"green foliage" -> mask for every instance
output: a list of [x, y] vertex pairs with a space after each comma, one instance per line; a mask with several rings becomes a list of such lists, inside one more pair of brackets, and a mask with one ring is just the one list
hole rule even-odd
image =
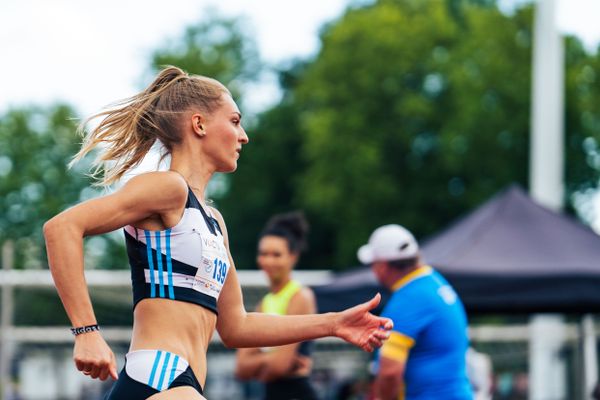
[[[51, 287], [39, 288], [26, 287], [14, 289], [14, 324], [18, 326], [69, 326], [70, 322], [64, 310], [59, 297], [55, 288]], [[90, 294], [94, 308], [95, 315], [103, 327], [114, 326], [130, 326], [132, 322], [132, 298], [131, 291], [120, 288], [107, 288], [91, 287]]]
[[187, 27], [182, 36], [154, 52], [151, 62], [153, 73], [161, 69], [166, 65], [175, 65], [190, 73], [208, 76], [219, 80], [229, 88], [233, 96], [237, 100], [241, 97], [244, 84], [256, 77], [261, 67], [256, 46], [249, 27], [245, 26], [241, 18], [228, 18], [222, 17], [212, 12], [208, 12], [207, 17], [195, 25]]
[[244, 147], [237, 171], [230, 178], [230, 187], [226, 195], [218, 201], [219, 208], [225, 217], [229, 228], [231, 249], [238, 268], [254, 268], [257, 240], [261, 229], [272, 214], [287, 211], [294, 207], [293, 197], [297, 188], [296, 176], [303, 168], [299, 152], [302, 141], [298, 128], [296, 109], [283, 103], [260, 116], [260, 124], [255, 133], [250, 133], [250, 144]]
[[565, 54], [566, 62], [568, 67], [565, 74], [566, 88], [565, 116], [566, 138], [566, 184], [568, 193], [597, 188], [600, 177], [600, 110], [598, 106], [600, 102], [600, 50], [591, 56], [585, 52], [580, 42], [573, 38], [568, 38]]
[[43, 223], [68, 205], [78, 201], [81, 191], [87, 184], [85, 177], [73, 171], [67, 170], [66, 165], [71, 157], [77, 150], [79, 141], [75, 133], [76, 125], [71, 119], [74, 115], [73, 110], [63, 105], [58, 105], [46, 110], [34, 108], [9, 111], [0, 118], [0, 193], [1, 208], [3, 211], [0, 215], [0, 244], [11, 238], [15, 243], [15, 264], [17, 268], [39, 266], [43, 257], [43, 239], [41, 230]]
[[318, 214], [335, 232], [335, 262], [341, 264], [356, 263], [355, 251], [375, 227], [383, 223], [398, 222], [408, 227], [420, 238], [432, 233], [512, 181], [526, 183], [528, 144], [530, 70], [530, 10], [524, 10], [511, 17], [502, 14], [494, 7], [464, 6], [465, 26], [458, 25], [442, 2], [436, 1], [381, 1], [373, 6], [350, 11], [337, 23], [324, 32], [322, 52], [308, 70], [298, 89], [300, 102], [306, 105], [302, 125], [306, 137], [303, 152], [309, 166], [302, 178], [301, 196], [309, 209]]
[[[0, 207], [3, 211], [0, 215], [0, 244], [11, 239], [15, 245], [15, 268], [39, 268], [47, 264], [45, 254], [42, 230], [43, 223], [69, 206], [98, 194], [95, 190], [89, 188], [90, 180], [86, 175], [88, 163], [83, 161], [70, 171], [66, 166], [78, 149], [81, 139], [76, 132], [75, 112], [67, 105], [56, 105], [45, 109], [32, 107], [12, 110], [0, 117]], [[108, 263], [112, 265], [111, 260], [122, 252], [121, 247], [113, 244], [113, 239], [109, 238], [96, 240], [97, 247], [102, 247], [103, 252], [93, 251], [87, 261], [93, 265]]]
[[[323, 268], [356, 264], [356, 249], [376, 226], [393, 221], [405, 225], [423, 240], [512, 182], [527, 186], [528, 171], [532, 37], [532, 9], [529, 5], [508, 16], [500, 12], [492, 1], [461, 1], [457, 13], [450, 1], [381, 0], [372, 5], [349, 9], [341, 19], [322, 29], [322, 49], [314, 60], [298, 64], [281, 74], [285, 92], [283, 102], [262, 115], [232, 181], [231, 192], [221, 201], [229, 222], [234, 251], [240, 266], [253, 265], [253, 253], [259, 229], [271, 213], [300, 207], [308, 213], [312, 226], [311, 248], [300, 264]], [[567, 185], [570, 192], [597, 184], [600, 164], [598, 108], [598, 56], [585, 55], [578, 40], [567, 40]]]

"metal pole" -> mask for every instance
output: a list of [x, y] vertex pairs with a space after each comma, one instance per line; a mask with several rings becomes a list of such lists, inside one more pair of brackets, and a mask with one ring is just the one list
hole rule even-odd
[[[564, 168], [564, 140], [563, 136], [564, 92], [564, 48], [563, 40], [557, 29], [556, 16], [557, 0], [538, 0], [535, 11], [533, 53], [530, 170], [530, 191], [533, 198], [540, 203], [554, 210], [561, 210], [563, 206], [564, 194], [563, 174]], [[529, 354], [530, 376], [529, 399], [534, 400], [559, 400], [566, 399], [566, 368], [565, 361], [561, 356], [565, 340], [564, 316], [560, 315], [537, 315], [532, 316], [530, 320], [530, 349]]]
[[556, 21], [556, 10], [557, 2], [553, 0], [538, 0], [536, 7], [534, 29], [532, 84], [531, 145], [530, 154], [530, 191], [532, 196], [536, 201], [553, 210], [559, 210], [563, 209], [564, 193], [564, 135], [563, 131], [564, 117], [564, 49], [563, 39], [558, 31]]
[[594, 318], [592, 314], [587, 314], [582, 317], [581, 324], [581, 332], [582, 348], [583, 352], [582, 356], [583, 360], [583, 392], [582, 399], [587, 400], [592, 399], [591, 395], [598, 380], [597, 349], [595, 329]]
[[[10, 368], [13, 354], [13, 344], [10, 335], [12, 329], [13, 317], [13, 289], [10, 284], [2, 286], [2, 299], [0, 323], [0, 378], [2, 399], [7, 400], [11, 397], [12, 389], [12, 385], [11, 372]], [[8, 240], [2, 245], [2, 270], [7, 272], [12, 270], [14, 262], [14, 245], [12, 241]]]

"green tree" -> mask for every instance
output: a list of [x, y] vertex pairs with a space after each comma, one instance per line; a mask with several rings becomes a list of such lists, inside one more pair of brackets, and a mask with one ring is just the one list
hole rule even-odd
[[206, 18], [193, 25], [186, 27], [182, 35], [154, 51], [151, 60], [152, 75], [166, 65], [175, 65], [190, 73], [208, 76], [219, 80], [229, 88], [236, 101], [241, 99], [246, 84], [256, 78], [260, 72], [262, 66], [260, 61], [256, 44], [253, 38], [251, 28], [245, 24], [241, 18], [231, 17], [223, 17], [214, 12], [209, 10]]
[[524, 10], [509, 18], [494, 7], [463, 6], [464, 22], [459, 25], [440, 1], [382, 1], [371, 6], [348, 11], [338, 23], [332, 25], [322, 34], [322, 51], [308, 68], [298, 88], [298, 99], [304, 112], [302, 128], [305, 133], [303, 152], [308, 166], [298, 193], [308, 207], [334, 230], [335, 265], [356, 263], [355, 250], [375, 226], [393, 221], [402, 223], [421, 237], [431, 233], [511, 181], [526, 182], [526, 175], [530, 69], [530, 10]]
[[[445, 1], [381, 0], [371, 5], [349, 9], [340, 19], [326, 26], [321, 33], [322, 48], [315, 59], [300, 65], [299, 71], [292, 71], [292, 83], [284, 87], [284, 102], [261, 116], [252, 150], [243, 159], [239, 169], [248, 171], [236, 174], [229, 201], [240, 208], [266, 206], [260, 217], [283, 208], [303, 208], [310, 214], [316, 240], [310, 253], [319, 253], [304, 260], [318, 260], [317, 267], [344, 266], [356, 264], [355, 250], [377, 225], [392, 222], [402, 223], [423, 239], [512, 182], [527, 186], [528, 171], [532, 36], [532, 6], [526, 6], [507, 16], [489, 1], [462, 2], [459, 19]], [[586, 55], [577, 39], [567, 40], [567, 174], [569, 193], [597, 183], [599, 167], [597, 90], [598, 56]], [[250, 246], [250, 235], [258, 234], [255, 218], [247, 226], [243, 246]], [[251, 262], [249, 250], [243, 257]]]
[[[285, 100], [278, 105], [259, 116], [260, 123], [250, 135], [250, 144], [244, 147], [237, 171], [230, 178], [229, 190], [219, 202], [220, 210], [226, 217], [230, 232], [235, 232], [230, 237], [232, 252], [238, 268], [254, 268], [256, 249], [258, 236], [266, 221], [275, 213], [289, 211], [298, 205], [294, 199], [296, 191], [298, 174], [303, 168], [303, 161], [299, 153], [303, 140], [299, 127], [296, 109]], [[300, 261], [305, 264], [305, 258]]]
[[567, 163], [566, 174], [567, 193], [573, 193], [590, 189], [596, 190], [600, 179], [600, 110], [598, 106], [600, 99], [600, 50], [593, 54], [587, 53], [580, 42], [573, 38], [568, 38], [565, 55], [567, 67], [565, 76], [566, 98], [565, 126], [566, 130], [566, 159]]
[[[43, 243], [42, 226], [45, 221], [74, 203], [96, 195], [96, 191], [89, 188], [90, 181], [85, 174], [86, 162], [82, 162], [72, 170], [67, 169], [67, 164], [78, 149], [80, 140], [76, 132], [75, 111], [67, 105], [55, 105], [47, 108], [34, 107], [10, 110], [0, 117], [0, 190], [0, 200], [2, 212], [0, 216], [0, 244], [11, 239], [15, 244], [15, 268], [38, 268], [47, 264]], [[100, 265], [110, 260], [113, 248], [111, 238], [93, 240], [88, 244], [89, 252], [88, 262], [95, 265]]]
[[281, 101], [275, 106], [259, 115], [257, 124], [250, 131], [250, 144], [244, 148], [238, 170], [230, 176], [230, 184], [227, 192], [219, 201], [220, 210], [227, 216], [229, 230], [234, 233], [230, 238], [232, 252], [238, 268], [255, 268], [257, 239], [266, 222], [273, 214], [299, 209], [304, 211], [311, 226], [309, 237], [309, 247], [307, 253], [300, 258], [298, 269], [315, 269], [330, 268], [332, 259], [331, 255], [333, 251], [329, 226], [320, 222], [319, 215], [306, 208], [302, 198], [298, 194], [302, 175], [307, 166], [301, 151], [305, 141], [304, 133], [301, 127], [302, 112], [296, 99], [296, 88], [301, 80], [308, 63], [295, 59], [289, 66], [279, 72], [279, 79], [283, 94]]

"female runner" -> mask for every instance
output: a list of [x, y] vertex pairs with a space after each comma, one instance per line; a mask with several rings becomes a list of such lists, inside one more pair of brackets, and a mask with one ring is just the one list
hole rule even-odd
[[[161, 142], [170, 156], [170, 170], [144, 173], [130, 179], [114, 193], [78, 204], [57, 215], [44, 225], [49, 264], [57, 290], [73, 327], [75, 365], [83, 374], [104, 380], [110, 377], [117, 379], [107, 399], [203, 399], [202, 390], [207, 371], [206, 352], [215, 328], [226, 346], [231, 348], [278, 346], [328, 336], [337, 336], [369, 352], [380, 346], [390, 333], [391, 321], [368, 313], [380, 302], [379, 294], [369, 301], [339, 313], [283, 316], [245, 312], [240, 285], [229, 250], [227, 231], [221, 213], [205, 204], [204, 191], [214, 172], [234, 172], [242, 147], [249, 142], [241, 123], [241, 114], [227, 89], [215, 79], [188, 74], [176, 67], [168, 67], [143, 91], [90, 118], [99, 118], [100, 122], [88, 134], [74, 162], [96, 148], [101, 152], [96, 162], [104, 174], [102, 184], [110, 185], [140, 163], [157, 139]], [[103, 338], [94, 313], [84, 276], [83, 238], [109, 232], [123, 227], [131, 270], [134, 304], [133, 333], [124, 368], [117, 377], [115, 356]]]

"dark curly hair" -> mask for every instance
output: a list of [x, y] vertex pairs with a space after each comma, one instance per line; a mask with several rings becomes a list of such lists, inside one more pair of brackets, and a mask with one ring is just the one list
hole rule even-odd
[[294, 211], [292, 212], [277, 214], [271, 217], [264, 228], [259, 237], [259, 240], [266, 236], [276, 236], [287, 240], [289, 252], [298, 254], [307, 249], [307, 240], [306, 240], [309, 229], [309, 225], [302, 211]]

